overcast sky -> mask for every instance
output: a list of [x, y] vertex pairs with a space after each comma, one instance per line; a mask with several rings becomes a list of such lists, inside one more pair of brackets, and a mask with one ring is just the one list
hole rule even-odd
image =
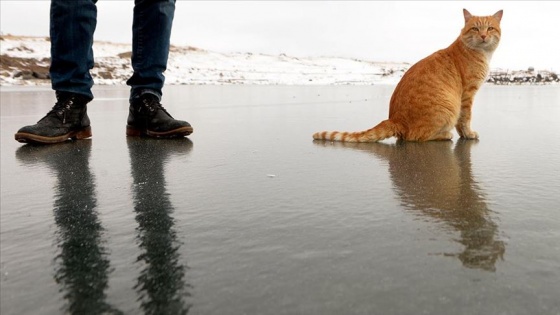
[[[379, 61], [401, 61], [413, 63], [439, 49], [446, 47], [456, 39], [464, 22], [461, 8], [465, 8], [475, 15], [491, 15], [503, 8], [502, 39], [491, 63], [491, 67], [525, 69], [530, 67], [560, 71], [560, 27], [558, 21], [560, 2], [551, 1], [379, 1], [188, 1], [178, 0], [172, 38], [174, 45], [188, 45], [210, 50], [225, 52], [246, 52], [276, 54], [284, 53], [295, 56], [337, 56]], [[48, 36], [49, 0], [0, 0], [1, 30], [3, 34]], [[98, 0], [98, 22], [95, 39], [126, 43], [131, 41], [131, 31], [133, 0]]]

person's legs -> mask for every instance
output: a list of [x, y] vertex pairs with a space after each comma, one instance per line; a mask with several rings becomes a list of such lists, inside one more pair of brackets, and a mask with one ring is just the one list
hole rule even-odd
[[92, 49], [94, 32], [96, 27], [97, 9], [95, 4], [98, 0], [51, 0], [50, 19], [51, 57], [50, 73], [53, 90], [60, 92], [68, 92], [81, 94], [91, 99], [93, 98], [91, 88], [93, 85], [93, 80], [89, 72], [94, 66], [93, 50]]
[[135, 0], [133, 27], [132, 65], [134, 73], [127, 83], [131, 88], [130, 97], [130, 108], [127, 123], [127, 136], [171, 137], [181, 137], [192, 133], [193, 129], [187, 121], [175, 120], [161, 105], [162, 90], [165, 80], [163, 73], [167, 67], [170, 44], [170, 38], [175, 8], [175, 0]]
[[131, 99], [147, 91], [157, 95], [161, 98], [164, 79], [163, 72], [166, 70], [170, 45], [171, 30], [174, 16], [175, 6], [175, 0], [135, 0], [133, 24], [132, 65], [134, 72], [132, 76], [127, 82], [131, 89]]
[[20, 142], [49, 143], [56, 143], [65, 141], [69, 139], [81, 139], [91, 137], [90, 121], [87, 115], [86, 104], [93, 99], [91, 88], [94, 82], [89, 72], [94, 64], [92, 47], [97, 15], [96, 0], [52, 0], [50, 11], [51, 61], [50, 72], [52, 87], [56, 92], [57, 102], [51, 110], [37, 124], [23, 127], [15, 134], [15, 139]]

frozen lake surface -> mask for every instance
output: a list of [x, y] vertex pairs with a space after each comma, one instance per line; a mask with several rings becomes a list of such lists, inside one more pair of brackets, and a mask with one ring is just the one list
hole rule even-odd
[[393, 141], [370, 144], [341, 144], [312, 141], [311, 134], [323, 130], [363, 130], [386, 118], [393, 85], [369, 86], [168, 86], [162, 103], [176, 118], [188, 120], [196, 129], [188, 139], [170, 140], [126, 139], [125, 131], [128, 91], [126, 87], [96, 87], [96, 99], [88, 106], [93, 132], [93, 139], [50, 146], [21, 145], [12, 136], [21, 126], [37, 122], [54, 104], [53, 92], [45, 88], [1, 87], [1, 314], [301, 314], [560, 314], [560, 86], [484, 86], [475, 99], [472, 127], [481, 135], [479, 140], [397, 144]]

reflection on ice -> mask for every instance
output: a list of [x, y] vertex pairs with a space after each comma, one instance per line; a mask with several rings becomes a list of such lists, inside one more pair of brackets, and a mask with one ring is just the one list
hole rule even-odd
[[[26, 165], [34, 165], [38, 164], [51, 170], [57, 179], [54, 200], [54, 217], [57, 227], [59, 253], [55, 258], [56, 265], [55, 278], [66, 301], [63, 313], [76, 314], [122, 314], [122, 312], [106, 302], [106, 291], [111, 270], [109, 256], [103, 245], [103, 228], [97, 214], [97, 203], [95, 181], [89, 167], [89, 160], [92, 142], [88, 140], [81, 140], [46, 146], [23, 145], [16, 152], [16, 159]], [[173, 208], [166, 190], [164, 174], [165, 163], [172, 154], [185, 154], [193, 147], [189, 139], [182, 139], [163, 141], [144, 139], [128, 139], [128, 145], [132, 169], [134, 209], [136, 216], [140, 253], [137, 260], [142, 266], [136, 287], [142, 308], [146, 314], [187, 314], [190, 307], [184, 299], [190, 296], [184, 279], [186, 266], [182, 265], [179, 258], [179, 245], [174, 228]]]
[[394, 190], [404, 208], [416, 212], [437, 222], [441, 222], [460, 233], [460, 237], [457, 241], [465, 247], [461, 253], [445, 255], [458, 257], [465, 267], [494, 271], [496, 262], [499, 258], [503, 258], [505, 251], [505, 243], [498, 239], [498, 226], [493, 220], [484, 193], [473, 178], [471, 167], [470, 150], [477, 142], [470, 140], [458, 140], [453, 149], [451, 141], [436, 141], [424, 143], [406, 142], [398, 142], [394, 144], [377, 143], [363, 144], [348, 143], [314, 142], [320, 145], [330, 145], [355, 149], [371, 153], [377, 158], [387, 162]]
[[162, 140], [154, 139], [127, 138], [132, 171], [134, 208], [138, 225], [137, 229], [139, 246], [141, 250], [137, 260], [143, 267], [135, 288], [140, 296], [141, 305], [146, 314], [184, 314], [188, 313], [190, 306], [186, 304], [185, 297], [190, 296], [185, 281], [185, 266], [180, 263], [179, 250], [179, 245], [174, 227], [173, 208], [166, 189], [164, 170], [165, 163], [174, 153], [179, 155], [188, 153], [192, 147], [192, 142], [186, 138]]
[[53, 212], [58, 236], [57, 240], [59, 251], [55, 259], [55, 280], [60, 286], [60, 290], [67, 301], [63, 313], [76, 314], [122, 314], [106, 302], [106, 292], [111, 268], [107, 253], [103, 246], [103, 228], [99, 219], [96, 207], [97, 203], [95, 188], [95, 182], [89, 167], [89, 160], [91, 148], [91, 140], [84, 140], [75, 142], [68, 142], [55, 145], [43, 146], [23, 145], [16, 152], [16, 158], [22, 163], [30, 165], [39, 164], [51, 169], [57, 180], [55, 191]]

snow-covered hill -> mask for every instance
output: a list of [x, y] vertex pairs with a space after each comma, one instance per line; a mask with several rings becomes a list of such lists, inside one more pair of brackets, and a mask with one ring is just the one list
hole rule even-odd
[[[411, 64], [394, 62], [379, 62], [331, 57], [296, 58], [282, 54], [277, 56], [251, 53], [219, 53], [191, 47], [172, 46], [166, 74], [166, 84], [272, 84], [285, 85], [332, 84], [336, 85], [345, 84], [366, 85], [387, 83], [392, 84], [397, 83]], [[0, 40], [0, 53], [1, 57], [0, 78], [0, 85], [34, 85], [49, 84], [48, 69], [50, 61], [50, 43], [48, 38], [1, 35]], [[132, 72], [130, 64], [131, 48], [129, 44], [102, 42], [95, 42], [94, 46], [95, 66], [91, 71], [96, 84], [124, 84]], [[498, 84], [560, 82], [557, 74], [540, 71], [512, 71], [497, 69], [492, 71], [489, 82]]]

